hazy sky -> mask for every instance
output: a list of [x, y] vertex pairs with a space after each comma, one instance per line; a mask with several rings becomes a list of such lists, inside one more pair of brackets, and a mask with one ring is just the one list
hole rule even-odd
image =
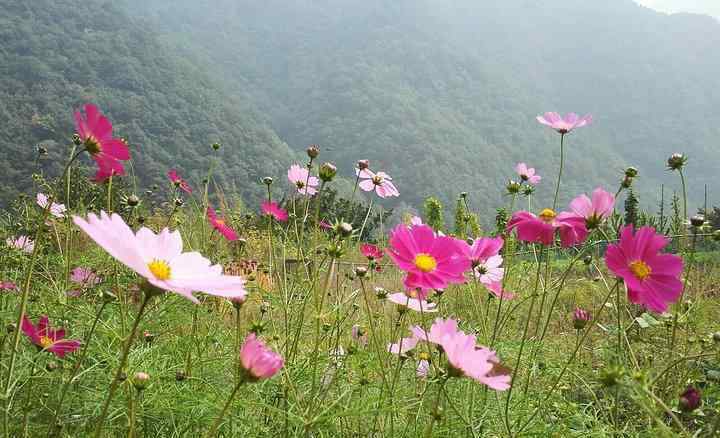
[[659, 11], [671, 13], [676, 12], [686, 12], [701, 13], [715, 16], [716, 18], [720, 18], [720, 0], [635, 0], [639, 3], [645, 6], [655, 9]]

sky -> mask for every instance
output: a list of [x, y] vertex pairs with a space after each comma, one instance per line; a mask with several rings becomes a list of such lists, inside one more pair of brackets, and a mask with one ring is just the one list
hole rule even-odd
[[714, 16], [720, 20], [720, 0], [635, 0], [639, 3], [643, 5], [657, 10], [663, 12], [671, 13], [678, 12], [685, 12], [700, 13]]

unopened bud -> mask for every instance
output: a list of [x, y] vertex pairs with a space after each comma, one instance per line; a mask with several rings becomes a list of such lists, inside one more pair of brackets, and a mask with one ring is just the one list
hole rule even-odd
[[586, 255], [583, 259], [583, 263], [586, 265], [590, 265], [592, 263], [593, 259], [591, 255]]
[[179, 382], [182, 381], [184, 381], [186, 379], [186, 375], [184, 371], [180, 370], [177, 370], [175, 376], [175, 380]]
[[337, 172], [337, 167], [331, 163], [327, 162], [320, 166], [318, 175], [321, 180], [326, 183], [331, 181], [336, 176]]
[[40, 145], [37, 147], [37, 151], [38, 155], [43, 156], [47, 155], [48, 153], [48, 149], [44, 146]]
[[131, 207], [134, 207], [138, 205], [140, 201], [139, 197], [138, 196], [133, 194], [133, 195], [128, 196], [127, 201], [127, 205]]
[[343, 237], [348, 237], [352, 234], [353, 230], [353, 228], [351, 224], [344, 222], [342, 222], [338, 224], [337, 229], [338, 234]]
[[364, 278], [367, 273], [367, 268], [363, 266], [359, 266], [355, 268], [355, 273], [358, 278]]
[[674, 153], [668, 158], [667, 162], [667, 166], [669, 170], [678, 170], [682, 169], [687, 162], [687, 158], [682, 154], [678, 153]]
[[705, 219], [703, 215], [695, 215], [690, 218], [690, 222], [692, 226], [696, 227], [700, 227], [704, 225], [705, 221]]
[[320, 153], [320, 149], [318, 145], [314, 144], [311, 145], [306, 148], [306, 152], [308, 156], [311, 160], [313, 160], [318, 157]]
[[517, 194], [520, 192], [521, 188], [522, 187], [520, 183], [512, 180], [511, 180], [507, 183], [506, 188], [508, 193], [512, 195]]
[[136, 220], [137, 220], [138, 224], [144, 224], [146, 220], [145, 217], [141, 216], [138, 216]]
[[624, 173], [626, 177], [630, 178], [634, 178], [638, 176], [638, 169], [634, 167], [631, 166], [626, 169]]
[[80, 146], [82, 142], [81, 138], [80, 138], [79, 134], [75, 133], [77, 134], [73, 134], [72, 139], [73, 144], [77, 146]]
[[262, 180], [262, 182], [266, 185], [270, 186], [273, 182], [273, 178], [271, 177], [264, 177]]
[[182, 198], [175, 198], [174, 203], [176, 207], [182, 207], [184, 204], [184, 202]]
[[145, 389], [149, 383], [150, 377], [148, 373], [142, 372], [138, 372], [133, 376], [132, 383], [135, 388], [140, 391]]
[[358, 169], [362, 171], [363, 170], [365, 170], [369, 168], [369, 160], [364, 159], [362, 160], [358, 160], [357, 165]]
[[632, 185], [633, 179], [630, 177], [626, 176], [621, 183], [621, 186], [623, 189], [627, 189], [631, 187]]
[[461, 199], [463, 199], [467, 198], [468, 193], [466, 192], [461, 192], [459, 196], [460, 196]]
[[15, 323], [8, 323], [6, 327], [6, 331], [7, 333], [11, 333], [15, 332], [16, 328], [16, 327]]
[[686, 390], [680, 395], [679, 400], [679, 408], [684, 412], [691, 412], [699, 408], [702, 404], [702, 400], [700, 391], [696, 387], [688, 386]]
[[216, 151], [220, 149], [221, 145], [220, 143], [216, 142], [214, 143], [211, 144], [212, 149]]

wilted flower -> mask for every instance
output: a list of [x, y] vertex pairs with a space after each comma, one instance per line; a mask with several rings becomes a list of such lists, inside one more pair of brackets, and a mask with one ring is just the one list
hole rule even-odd
[[319, 181], [317, 177], [311, 176], [310, 177], [308, 169], [303, 168], [296, 164], [293, 164], [288, 171], [288, 179], [296, 188], [298, 193], [302, 194], [306, 194], [311, 196], [317, 193], [316, 187], [319, 185]]
[[50, 352], [61, 358], [67, 354], [75, 351], [82, 345], [79, 341], [65, 339], [65, 330], [61, 328], [59, 329], [53, 329], [49, 327], [49, 320], [47, 315], [40, 316], [37, 326], [33, 325], [27, 315], [23, 315], [21, 329], [26, 336], [30, 339], [32, 343], [42, 350]]
[[627, 168], [626, 169], [624, 173], [627, 178], [633, 178], [637, 177], [639, 173], [637, 168], [631, 166]]
[[392, 178], [384, 172], [375, 173], [368, 169], [361, 170], [357, 168], [356, 173], [361, 180], [358, 186], [365, 192], [374, 191], [380, 198], [394, 197], [399, 196], [399, 192], [392, 182]]
[[103, 181], [113, 175], [124, 175], [125, 171], [121, 161], [130, 160], [129, 150], [126, 143], [121, 139], [112, 137], [112, 124], [107, 118], [103, 116], [95, 105], [87, 104], [84, 107], [85, 119], [79, 110], [74, 113], [77, 132], [86, 150], [98, 165], [98, 170], [94, 178], [95, 181]]
[[[57, 218], [63, 218], [66, 211], [65, 205], [52, 202], [49, 208], [49, 211], [51, 215]], [[44, 209], [48, 208], [49, 199], [46, 195], [42, 193], [38, 193], [36, 196], [37, 205]]]
[[158, 234], [144, 227], [134, 233], [118, 214], [108, 216], [103, 210], [100, 217], [90, 213], [87, 220], [74, 215], [73, 220], [84, 232], [111, 255], [143, 277], [151, 284], [157, 288], [177, 293], [196, 303], [200, 302], [191, 294], [196, 291], [201, 291], [209, 294], [228, 298], [247, 295], [244, 286], [245, 282], [242, 277], [223, 275], [221, 265], [211, 265], [210, 261], [197, 252], [182, 252], [183, 243], [179, 231], [170, 232], [166, 227]]
[[175, 169], [172, 169], [168, 171], [167, 175], [171, 182], [177, 187], [189, 194], [192, 194], [192, 189], [186, 181], [182, 178], [179, 175]]
[[35, 245], [34, 241], [27, 236], [22, 235], [18, 237], [10, 237], [6, 239], [6, 243], [8, 247], [17, 249], [26, 253], [32, 253], [34, 249]]
[[530, 184], [534, 185], [538, 184], [541, 180], [541, 176], [536, 174], [535, 168], [530, 168], [523, 162], [517, 164], [515, 169], [521, 180]]
[[542, 124], [550, 127], [563, 135], [569, 133], [574, 129], [589, 125], [592, 121], [592, 115], [587, 115], [581, 118], [576, 113], [569, 113], [564, 117], [555, 112], [547, 112], [542, 116], [537, 116], [538, 122]]
[[264, 215], [272, 216], [276, 220], [280, 222], [286, 222], [288, 219], [288, 212], [280, 207], [277, 202], [268, 201], [264, 201], [261, 205], [261, 210]]
[[659, 252], [670, 242], [664, 236], [656, 234], [655, 229], [651, 227], [642, 227], [635, 234], [633, 225], [627, 225], [622, 230], [619, 242], [608, 247], [605, 258], [608, 268], [616, 275], [624, 280], [627, 290], [628, 298], [631, 302], [643, 305], [650, 310], [661, 313], [666, 311], [669, 303], [675, 303], [682, 293], [683, 285], [679, 278], [683, 269], [683, 263], [682, 258], [676, 255], [666, 254]]
[[238, 238], [237, 234], [234, 229], [227, 225], [225, 220], [217, 217], [215, 210], [212, 207], [208, 206], [207, 211], [207, 216], [209, 221], [215, 230], [219, 232], [226, 239], [230, 241], [236, 241]]
[[274, 376], [284, 365], [284, 360], [280, 355], [271, 350], [260, 340], [256, 337], [255, 333], [250, 333], [246, 338], [240, 352], [241, 364], [245, 372], [244, 377], [246, 381], [253, 382]]

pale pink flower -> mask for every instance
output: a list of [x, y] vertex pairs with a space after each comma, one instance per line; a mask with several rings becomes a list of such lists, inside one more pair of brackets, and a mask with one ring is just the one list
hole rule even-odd
[[488, 291], [496, 297], [502, 300], [511, 300], [515, 298], [515, 293], [502, 289], [502, 281], [497, 281], [489, 283], [482, 283]]
[[615, 196], [601, 188], [596, 188], [592, 194], [592, 199], [586, 195], [582, 194], [572, 200], [569, 206], [572, 212], [584, 218], [586, 222], [586, 228], [591, 229], [596, 228], [602, 221], [610, 217], [614, 210], [615, 200]]
[[240, 356], [242, 367], [246, 372], [244, 377], [250, 381], [255, 381], [272, 377], [284, 366], [284, 361], [282, 357], [267, 347], [261, 340], [257, 339], [255, 333], [250, 333], [246, 338], [240, 352]]
[[589, 125], [592, 121], [592, 115], [587, 115], [581, 118], [576, 113], [568, 113], [564, 118], [555, 112], [547, 112], [542, 116], [537, 116], [538, 122], [542, 124], [550, 127], [559, 133], [564, 135], [570, 132], [574, 129]]
[[[63, 218], [66, 211], [65, 205], [53, 202], [50, 206], [49, 211], [51, 215], [57, 218]], [[46, 195], [42, 193], [38, 193], [36, 196], [37, 205], [44, 209], [48, 208], [49, 199]]]
[[515, 169], [521, 180], [528, 183], [532, 185], [538, 184], [542, 180], [541, 176], [536, 174], [535, 168], [530, 168], [523, 162], [517, 164]]
[[429, 374], [430, 368], [430, 364], [428, 360], [422, 359], [418, 361], [418, 362], [416, 370], [416, 376], [420, 378], [425, 378]]
[[395, 197], [399, 196], [399, 192], [392, 182], [392, 178], [384, 172], [379, 172], [375, 173], [368, 169], [360, 170], [356, 168], [356, 173], [361, 180], [359, 186], [362, 190], [367, 192], [374, 191], [380, 198]]
[[14, 248], [23, 252], [28, 253], [32, 253], [35, 247], [35, 244], [30, 237], [22, 235], [18, 237], [13, 236], [6, 239], [6, 243], [8, 247]]
[[501, 366], [494, 352], [486, 348], [477, 346], [475, 336], [459, 332], [452, 335], [448, 335], [443, 338], [441, 344], [453, 372], [471, 378], [496, 390], [507, 390], [510, 386], [511, 376], [507, 369]]
[[182, 252], [183, 246], [182, 238], [177, 230], [171, 233], [167, 227], [158, 234], [144, 227], [134, 233], [118, 214], [109, 216], [103, 211], [99, 217], [91, 213], [86, 220], [80, 217], [73, 216], [74, 223], [114, 258], [127, 266], [146, 279], [149, 283], [158, 288], [177, 293], [196, 303], [200, 302], [192, 294], [197, 291], [228, 298], [247, 295], [244, 287], [245, 281], [242, 277], [223, 275], [221, 265], [211, 265], [210, 261], [197, 252]]
[[480, 263], [474, 270], [475, 275], [482, 284], [489, 284], [501, 281], [504, 275], [504, 268], [500, 267], [504, 261], [501, 255], [495, 255], [487, 259], [484, 263]]
[[426, 301], [427, 293], [418, 292], [415, 288], [404, 293], [396, 293], [388, 295], [387, 299], [392, 302], [418, 312], [432, 313], [437, 312], [437, 304]]
[[288, 171], [288, 179], [296, 188], [298, 193], [302, 194], [306, 194], [311, 196], [317, 193], [317, 187], [319, 184], [319, 179], [314, 176], [309, 176], [309, 172], [308, 169], [302, 167], [297, 164], [293, 164]]

